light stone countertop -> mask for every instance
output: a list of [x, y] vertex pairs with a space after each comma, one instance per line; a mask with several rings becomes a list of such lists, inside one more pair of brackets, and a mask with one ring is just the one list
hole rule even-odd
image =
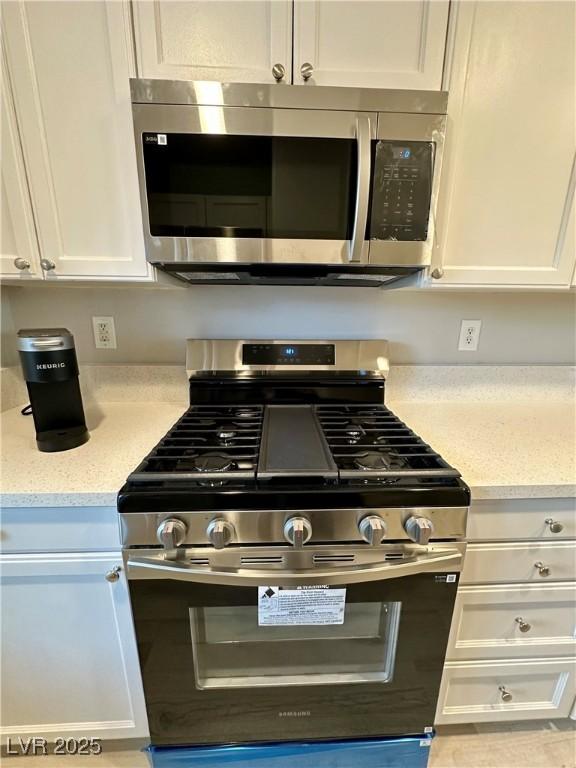
[[[472, 490], [473, 499], [576, 497], [576, 457], [575, 406], [573, 402], [525, 403], [497, 402], [445, 403], [389, 401], [387, 405], [450, 463], [459, 469]], [[32, 418], [21, 416], [19, 407], [1, 413], [2, 459], [0, 469], [2, 503], [4, 507], [115, 506], [117, 493], [127, 477], [185, 410], [186, 403], [119, 402], [103, 404], [89, 403], [86, 410], [91, 437], [88, 443], [74, 450], [50, 454], [36, 450]]]
[[435, 403], [415, 402], [387, 402], [389, 408], [449, 463], [458, 469], [472, 490], [472, 499], [576, 497], [576, 406], [574, 402], [545, 402], [540, 403], [482, 402]]
[[97, 404], [93, 402], [85, 405], [86, 420], [90, 433], [90, 440], [80, 447], [67, 451], [52, 453], [42, 453], [36, 449], [34, 425], [31, 416], [22, 416], [19, 407], [1, 413], [0, 504], [5, 507], [115, 506], [117, 494], [127, 477], [186, 410], [187, 403], [117, 403]]

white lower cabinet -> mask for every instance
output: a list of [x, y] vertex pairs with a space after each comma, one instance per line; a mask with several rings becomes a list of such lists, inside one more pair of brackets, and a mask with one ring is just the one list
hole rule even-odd
[[1, 661], [1, 735], [16, 737], [38, 736], [53, 740], [58, 737], [93, 737], [105, 739], [122, 739], [147, 736], [147, 722], [127, 585], [123, 572], [121, 553], [83, 553], [3, 555], [0, 559], [2, 594]]
[[478, 502], [472, 504], [468, 522], [468, 546], [456, 601], [435, 722], [439, 725], [461, 723], [560, 718], [569, 716], [575, 704], [576, 690], [576, 542], [574, 538], [576, 519], [575, 500], [566, 498]]
[[441, 687], [436, 722], [443, 724], [567, 717], [570, 713], [576, 692], [576, 658], [529, 659], [497, 662], [489, 661], [465, 662], [451, 662], [446, 664]]

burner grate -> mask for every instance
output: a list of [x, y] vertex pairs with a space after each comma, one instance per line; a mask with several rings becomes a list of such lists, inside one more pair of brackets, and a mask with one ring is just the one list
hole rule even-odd
[[200, 485], [212, 487], [225, 484], [232, 479], [254, 479], [258, 462], [264, 408], [260, 406], [192, 406], [178, 421], [161, 441], [127, 479], [134, 482], [169, 481], [195, 481]]
[[460, 477], [459, 473], [451, 467], [426, 443], [383, 405], [371, 407], [348, 405], [318, 405], [316, 411], [327, 442], [337, 466], [341, 480], [374, 476], [383, 478], [432, 476], [441, 477]]

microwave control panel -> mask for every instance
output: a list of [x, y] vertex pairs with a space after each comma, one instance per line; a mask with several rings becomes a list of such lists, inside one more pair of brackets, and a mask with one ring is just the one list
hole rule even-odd
[[372, 196], [368, 228], [370, 240], [423, 241], [427, 240], [432, 185], [434, 145], [430, 142], [424, 142], [379, 140], [373, 143], [373, 175]]

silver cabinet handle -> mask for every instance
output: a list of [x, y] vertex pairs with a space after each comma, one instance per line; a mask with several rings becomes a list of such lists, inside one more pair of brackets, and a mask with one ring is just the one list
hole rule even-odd
[[274, 78], [278, 83], [284, 79], [286, 71], [284, 66], [280, 63], [275, 63], [272, 68], [272, 73]]
[[18, 257], [14, 259], [14, 266], [19, 270], [24, 270], [29, 269], [31, 265], [29, 261], [23, 258], [19, 257]]
[[539, 561], [534, 564], [534, 567], [538, 569], [539, 575], [542, 577], [548, 577], [550, 574], [550, 567], [545, 565], [540, 561]]
[[442, 278], [444, 274], [444, 270], [441, 268], [434, 268], [436, 269], [432, 270], [431, 275], [432, 278], [437, 280]]
[[358, 116], [356, 123], [357, 159], [357, 177], [356, 202], [352, 234], [349, 252], [349, 261], [357, 263], [362, 262], [362, 258], [368, 212], [368, 208], [370, 189], [371, 165], [371, 131], [370, 120], [368, 116]]
[[47, 259], [44, 258], [40, 260], [40, 264], [43, 270], [45, 271], [49, 271], [54, 270], [56, 266], [55, 263]]
[[513, 697], [511, 692], [507, 690], [505, 686], [502, 685], [497, 688], [500, 692], [502, 701], [506, 703], [512, 701]]
[[[321, 584], [329, 585], [359, 583], [386, 579], [399, 578], [417, 573], [449, 572], [457, 572], [461, 570], [463, 556], [460, 551], [449, 547], [417, 556], [409, 562], [387, 562], [359, 567], [321, 569], [320, 567], [311, 569], [285, 570], [281, 569], [274, 571], [275, 586], [295, 586]], [[232, 570], [189, 566], [185, 561], [168, 561], [161, 555], [142, 557], [131, 557], [128, 563], [128, 579], [171, 579], [210, 584], [221, 584], [235, 586], [258, 586], [265, 583], [271, 578], [271, 570], [244, 568]]]
[[564, 528], [563, 524], [558, 521], [556, 521], [552, 518], [547, 518], [544, 523], [548, 525], [551, 532], [556, 534], [562, 532], [563, 528]]
[[118, 581], [120, 577], [121, 567], [119, 566], [115, 566], [104, 575], [107, 581], [112, 583]]
[[524, 621], [522, 617], [517, 617], [516, 616], [515, 621], [518, 625], [519, 629], [522, 633], [525, 633], [531, 630], [531, 624], [528, 623]]
[[309, 80], [313, 73], [313, 68], [312, 64], [306, 62], [301, 65], [300, 71], [302, 77], [305, 82]]

